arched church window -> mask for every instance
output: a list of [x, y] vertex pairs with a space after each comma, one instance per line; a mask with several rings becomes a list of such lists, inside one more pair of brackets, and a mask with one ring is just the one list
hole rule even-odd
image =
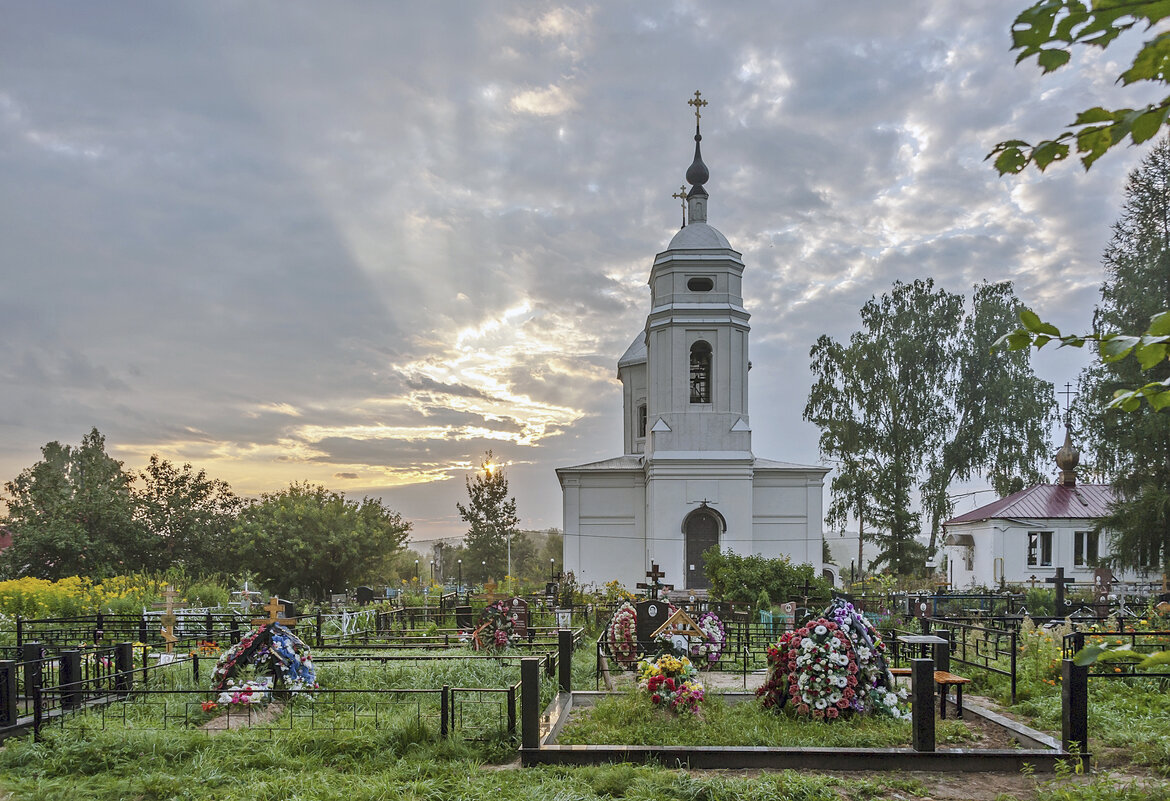
[[711, 403], [711, 373], [712, 351], [710, 344], [705, 341], [699, 340], [692, 345], [690, 351], [690, 403], [706, 404]]

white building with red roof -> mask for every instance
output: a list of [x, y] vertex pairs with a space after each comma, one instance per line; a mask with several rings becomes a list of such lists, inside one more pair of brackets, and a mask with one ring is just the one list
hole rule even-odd
[[[1094, 570], [1111, 555], [1108, 534], [1092, 532], [1098, 520], [1108, 515], [1114, 495], [1111, 485], [1078, 483], [1076, 473], [1079, 455], [1067, 433], [1065, 442], [1055, 457], [1060, 473], [1056, 483], [1035, 485], [946, 521], [944, 525], [944, 550], [947, 556], [947, 576], [952, 588], [993, 587], [1002, 583], [1047, 586], [1044, 580], [1055, 576], [1057, 568], [1064, 567], [1064, 575], [1080, 583], [1092, 583]], [[1117, 579], [1128, 578], [1115, 571]]]

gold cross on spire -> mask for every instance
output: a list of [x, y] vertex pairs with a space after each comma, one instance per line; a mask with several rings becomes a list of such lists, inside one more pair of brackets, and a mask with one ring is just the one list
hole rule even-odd
[[702, 107], [708, 106], [708, 101], [702, 100], [700, 91], [696, 90], [694, 98], [687, 101], [688, 105], [694, 106], [697, 126], [701, 116], [700, 112]]
[[672, 194], [671, 197], [675, 199], [680, 199], [683, 212], [683, 225], [685, 228], [686, 222], [685, 216], [687, 207], [687, 195], [686, 186], [681, 186], [679, 192]]

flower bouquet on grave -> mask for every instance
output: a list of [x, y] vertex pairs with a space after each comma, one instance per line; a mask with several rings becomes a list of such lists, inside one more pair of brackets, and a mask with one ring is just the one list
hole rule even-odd
[[651, 660], [643, 660], [638, 664], [639, 688], [648, 693], [652, 703], [656, 706], [678, 714], [698, 714], [700, 705], [705, 696], [703, 685], [697, 680], [698, 672], [688, 657], [678, 657], [666, 654]]
[[[269, 690], [296, 693], [319, 689], [308, 647], [287, 628], [279, 623], [268, 623], [251, 632], [222, 654], [212, 672], [212, 689], [222, 691], [235, 684], [236, 679], [246, 672], [251, 671], [270, 679]], [[262, 689], [258, 685], [254, 690]]]
[[718, 661], [725, 647], [727, 639], [726, 629], [720, 618], [714, 612], [706, 612], [697, 619], [696, 624], [704, 633], [704, 639], [691, 647], [690, 651], [692, 656], [704, 667], [710, 668]]
[[636, 609], [630, 602], [625, 602], [616, 611], [606, 627], [603, 645], [609, 654], [622, 669], [630, 669], [636, 666], [638, 662], [638, 647], [636, 637]]

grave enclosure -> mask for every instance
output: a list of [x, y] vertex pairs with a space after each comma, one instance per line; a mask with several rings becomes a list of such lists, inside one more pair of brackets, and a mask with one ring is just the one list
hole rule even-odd
[[[348, 726], [394, 727], [410, 722], [444, 736], [480, 739], [501, 736], [519, 741], [524, 764], [655, 760], [701, 767], [813, 768], [831, 758], [835, 769], [1017, 770], [1022, 761], [1047, 771], [1076, 751], [1088, 761], [1087, 681], [1113, 677], [1072, 666], [1070, 654], [1095, 635], [1072, 638], [1065, 644], [1065, 729], [1062, 743], [1018, 726], [1011, 731], [1027, 747], [1007, 753], [963, 749], [935, 750], [932, 732], [937, 695], [932, 670], [944, 665], [960, 672], [991, 670], [1015, 654], [1015, 631], [925, 615], [921, 602], [918, 625], [884, 630], [889, 642], [897, 644], [899, 635], [931, 630], [949, 641], [945, 656], [936, 650], [926, 659], [912, 659], [896, 645], [895, 659], [908, 667], [920, 715], [913, 726], [914, 747], [901, 749], [678, 748], [638, 746], [558, 746], [555, 737], [572, 709], [587, 708], [603, 695], [572, 686], [570, 654], [581, 645], [582, 629], [566, 632], [556, 628], [554, 612], [528, 604], [519, 642], [501, 655], [451, 650], [480, 619], [482, 604], [415, 609], [346, 609], [301, 616], [295, 621], [298, 633], [311, 646], [318, 670], [360, 670], [461, 662], [499, 665], [508, 675], [495, 686], [468, 687], [456, 681], [433, 687], [387, 687], [354, 691], [335, 683], [321, 691], [314, 705], [288, 703], [277, 722], [259, 727], [274, 734], [301, 728], [335, 732], [344, 717]], [[68, 647], [69, 635], [79, 632], [135, 630], [142, 622], [107, 617], [50, 621], [23, 621], [22, 636], [44, 635], [46, 642], [24, 640], [20, 646], [25, 658], [0, 661], [0, 736], [23, 733], [33, 728], [68, 727], [83, 719], [102, 728], [130, 725], [143, 706], [161, 709], [162, 729], [195, 730], [206, 720], [200, 705], [214, 696], [205, 686], [215, 659], [200, 653], [199, 643], [214, 637], [232, 641], [248, 631], [249, 620], [243, 615], [174, 611], [175, 658], [169, 663], [151, 659], [127, 642], [82, 649]], [[763, 652], [789, 624], [784, 614], [765, 619], [726, 606], [683, 603], [695, 615], [713, 609], [725, 614], [729, 645], [715, 669], [742, 673], [744, 679], [764, 666]], [[665, 600], [647, 599], [639, 602], [639, 641], [644, 640], [668, 618]], [[161, 633], [147, 631], [145, 641], [165, 648]], [[728, 692], [731, 702], [751, 702], [749, 695]], [[243, 714], [250, 723], [251, 710], [231, 710], [226, 717]], [[595, 620], [608, 613], [595, 608], [588, 615]], [[966, 714], [984, 714], [968, 703]], [[987, 715], [993, 725], [1010, 725]]]

